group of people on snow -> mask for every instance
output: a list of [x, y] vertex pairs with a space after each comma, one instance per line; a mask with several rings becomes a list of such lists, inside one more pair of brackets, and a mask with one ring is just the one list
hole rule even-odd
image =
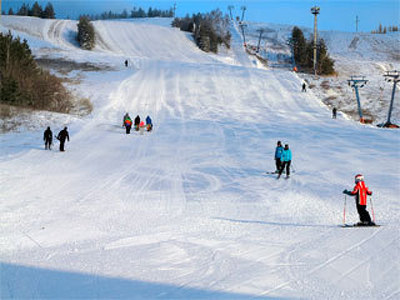
[[[68, 140], [69, 142], [69, 134], [67, 129], [69, 128], [65, 127], [64, 128], [64, 129], [60, 131], [58, 135], [57, 134], [56, 139], [60, 141], [60, 151], [64, 152], [65, 151], [64, 147], [65, 145], [65, 141]], [[47, 128], [44, 132], [43, 139], [45, 143], [45, 150], [51, 150], [51, 147], [53, 139], [53, 134], [49, 126]]]
[[[344, 190], [343, 193], [350, 196], [355, 196], [357, 211], [359, 215], [360, 222], [355, 225], [359, 226], [375, 226], [376, 224], [372, 221], [370, 216], [367, 210], [367, 195], [372, 195], [372, 193], [365, 184], [363, 175], [359, 174], [355, 176], [355, 185], [352, 191]], [[281, 141], [277, 141], [277, 145], [275, 151], [275, 159], [276, 169], [275, 173], [278, 173], [277, 179], [279, 179], [286, 168], [286, 178], [288, 179], [290, 176], [290, 169], [292, 158], [292, 153], [287, 143], [283, 148]]]
[[286, 167], [286, 178], [290, 178], [290, 167], [292, 158], [292, 154], [288, 144], [285, 144], [285, 147], [282, 146], [281, 141], [277, 141], [277, 146], [275, 152], [275, 157], [276, 169], [275, 173], [279, 173], [277, 178], [278, 180]]
[[133, 122], [129, 115], [129, 113], [126, 113], [123, 118], [123, 125], [121, 126], [125, 127], [126, 131], [126, 134], [130, 134], [130, 132], [132, 125], [133, 124], [136, 131], [143, 130], [146, 128], [147, 131], [151, 131], [153, 128], [153, 124], [151, 119], [150, 116], [147, 116], [145, 120], [145, 122], [141, 120], [139, 115], [137, 115]]
[[[364, 226], [375, 226], [375, 224], [372, 220], [367, 210], [367, 195], [372, 195], [372, 193], [365, 184], [363, 175], [359, 174], [355, 176], [355, 185], [352, 191], [344, 190], [343, 193], [350, 196], [355, 196], [356, 200], [356, 206], [361, 221], [355, 225]], [[281, 141], [277, 141], [274, 158], [275, 160], [276, 169], [275, 173], [278, 174], [277, 179], [279, 179], [284, 171], [286, 171], [286, 178], [290, 178], [290, 170], [292, 159], [292, 153], [289, 148], [289, 144], [285, 144], [283, 148]], [[126, 134], [129, 134], [133, 123], [136, 131], [147, 129], [147, 131], [152, 131], [153, 125], [150, 116], [146, 117], [145, 122], [141, 120], [138, 114], [132, 123], [129, 113], [125, 113], [123, 120], [123, 125], [126, 129]], [[64, 127], [64, 129], [60, 131], [56, 137], [60, 142], [60, 151], [64, 152], [65, 141], [69, 141], [68, 127]], [[43, 139], [45, 143], [45, 149], [51, 150], [51, 147], [53, 139], [53, 134], [49, 126], [44, 132]], [[334, 114], [336, 118], [336, 108], [334, 108]]]

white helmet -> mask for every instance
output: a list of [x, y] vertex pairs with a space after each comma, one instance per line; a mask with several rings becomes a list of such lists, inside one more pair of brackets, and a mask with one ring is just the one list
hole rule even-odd
[[357, 182], [362, 181], [364, 181], [364, 176], [361, 174], [357, 174], [355, 177], [355, 181]]

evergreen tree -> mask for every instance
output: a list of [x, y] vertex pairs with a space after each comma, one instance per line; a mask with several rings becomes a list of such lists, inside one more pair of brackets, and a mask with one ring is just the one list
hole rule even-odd
[[19, 38], [13, 38], [10, 32], [7, 34], [0, 33], [0, 102], [12, 105], [18, 105], [29, 106], [35, 108], [60, 111], [66, 112], [71, 106], [68, 93], [58, 78], [46, 71], [41, 70], [36, 63], [26, 40], [21, 41]]
[[19, 93], [18, 92], [19, 90], [17, 81], [14, 79], [9, 77], [5, 77], [1, 82], [0, 87], [0, 102], [1, 102], [13, 105], [17, 104], [18, 95]]
[[334, 61], [330, 58], [328, 54], [326, 45], [324, 40], [320, 38], [319, 44], [317, 50], [318, 55], [317, 56], [317, 64], [318, 62], [317, 69], [318, 73], [324, 75], [329, 75], [334, 74], [335, 70], [334, 69]]
[[42, 17], [48, 19], [55, 19], [55, 12], [52, 4], [49, 2], [46, 6], [43, 12]]
[[78, 27], [78, 32], [77, 39], [81, 47], [82, 48], [86, 50], [90, 50], [94, 48], [95, 44], [95, 33], [94, 28], [88, 17], [84, 16], [81, 16], [79, 20]]
[[217, 9], [206, 14], [202, 14], [198, 13], [190, 18], [188, 14], [185, 18], [175, 18], [172, 23], [172, 26], [177, 27], [184, 31], [193, 32], [195, 41], [199, 48], [206, 52], [213, 51], [211, 52], [217, 53], [219, 44], [225, 44], [228, 49], [230, 46], [230, 41], [231, 37], [229, 31], [229, 17], [226, 15], [222, 17], [222, 12]]
[[8, 12], [8, 15], [14, 15], [14, 12], [12, 8], [10, 8]]
[[125, 18], [123, 19], [128, 18], [128, 13], [126, 9], [124, 9], [121, 15], [121, 18]]
[[35, 2], [32, 7], [30, 11], [29, 15], [35, 17], [42, 17], [42, 13], [43, 13], [42, 7], [37, 3], [39, 2]]
[[28, 16], [29, 14], [29, 6], [27, 6], [24, 2], [21, 7], [17, 13], [17, 15], [22, 16]]
[[292, 35], [290, 43], [292, 47], [295, 62], [300, 66], [304, 66], [306, 64], [307, 58], [307, 45], [306, 40], [303, 33], [301, 29], [296, 26], [295, 26], [292, 31]]

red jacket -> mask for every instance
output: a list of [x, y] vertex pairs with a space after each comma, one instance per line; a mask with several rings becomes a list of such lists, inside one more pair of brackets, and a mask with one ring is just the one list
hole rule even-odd
[[352, 192], [351, 191], [351, 195], [356, 195], [357, 203], [358, 201], [359, 205], [367, 205], [367, 195], [372, 195], [372, 193], [365, 185], [364, 181], [359, 181], [355, 186]]

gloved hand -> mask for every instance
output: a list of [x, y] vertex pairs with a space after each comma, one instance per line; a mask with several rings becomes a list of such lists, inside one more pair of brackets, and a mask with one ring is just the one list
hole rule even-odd
[[343, 189], [343, 194], [348, 194], [349, 192], [346, 188], [344, 191]]

